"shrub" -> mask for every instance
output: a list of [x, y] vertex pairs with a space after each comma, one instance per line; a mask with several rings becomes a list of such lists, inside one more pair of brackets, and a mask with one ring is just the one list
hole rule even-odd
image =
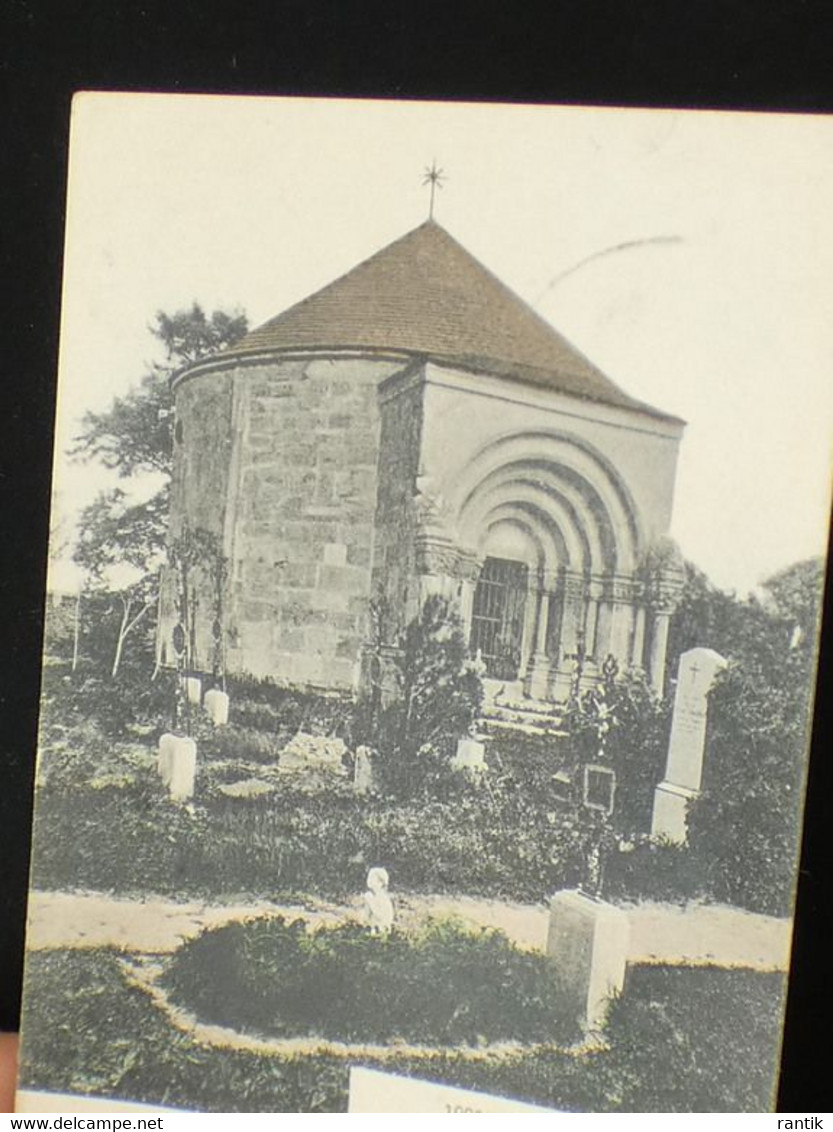
[[606, 1031], [611, 1045], [610, 1055], [599, 1063], [600, 1080], [615, 1110], [645, 1112], [687, 1112], [770, 1111], [777, 1077], [779, 1038], [786, 980], [783, 974], [709, 968], [639, 967], [629, 969], [623, 996], [612, 1005]]
[[396, 698], [387, 705], [377, 704], [373, 694], [360, 705], [356, 715], [355, 732], [359, 741], [368, 742], [379, 752], [378, 769], [381, 785], [389, 792], [405, 798], [421, 792], [440, 797], [453, 784], [450, 764], [457, 742], [469, 729], [478, 717], [482, 701], [482, 686], [477, 668], [470, 658], [459, 618], [446, 599], [434, 595], [427, 600], [417, 618], [409, 624], [398, 644], [398, 659], [394, 662], [398, 687]]
[[808, 685], [802, 674], [790, 673], [799, 658], [783, 657], [783, 679], [776, 688], [740, 665], [728, 671], [710, 696], [709, 735], [702, 796], [689, 808], [689, 842], [706, 869], [710, 891], [718, 899], [738, 903], [753, 910], [787, 916], [792, 908], [798, 851], [809, 718]]
[[613, 823], [618, 832], [627, 836], [650, 831], [654, 791], [664, 772], [669, 728], [669, 706], [658, 700], [641, 672], [618, 673], [612, 666], [598, 687], [570, 700], [562, 725], [569, 735], [565, 742], [565, 757], [577, 776], [584, 764], [600, 761], [610, 766], [616, 773], [616, 787]]
[[517, 950], [502, 933], [491, 930], [470, 930], [452, 921], [434, 921], [413, 939], [396, 932], [379, 938], [357, 923], [309, 930], [301, 919], [289, 923], [280, 918], [232, 925], [204, 933], [179, 951], [164, 978], [179, 1003], [209, 1022], [277, 1036], [316, 1035], [334, 1040], [376, 1042], [396, 1040], [445, 1045], [513, 1040], [536, 1041], [569, 1040], [578, 1037], [560, 1018], [553, 972], [544, 956]]
[[[682, 608], [685, 647], [703, 643], [722, 651], [732, 662], [710, 694], [707, 744], [701, 797], [691, 806], [688, 821], [690, 844], [713, 896], [758, 911], [787, 916], [792, 906], [799, 845], [801, 814], [823, 578], [823, 563], [816, 559], [796, 564], [763, 583], [764, 600], [749, 599], [742, 602], [713, 589], [701, 575], [690, 578]], [[705, 622], [710, 634], [705, 638], [692, 635]]]

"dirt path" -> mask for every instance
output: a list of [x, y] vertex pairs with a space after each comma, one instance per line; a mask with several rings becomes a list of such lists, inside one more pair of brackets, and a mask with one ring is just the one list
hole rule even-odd
[[[303, 905], [285, 905], [263, 901], [220, 904], [173, 901], [150, 896], [140, 900], [119, 899], [99, 893], [33, 892], [30, 899], [27, 945], [32, 949], [114, 946], [140, 954], [170, 953], [205, 928], [261, 916], [299, 916], [313, 923], [335, 923], [360, 916], [360, 897], [348, 906], [312, 900]], [[630, 925], [629, 959], [633, 962], [709, 964], [767, 970], [787, 970], [792, 922], [720, 905], [692, 904], [685, 906], [645, 903], [626, 907]], [[474, 925], [501, 929], [520, 947], [544, 950], [549, 916], [545, 905], [523, 905], [466, 897], [402, 895], [396, 898], [397, 922], [407, 929], [425, 920], [426, 916], [455, 916]]]

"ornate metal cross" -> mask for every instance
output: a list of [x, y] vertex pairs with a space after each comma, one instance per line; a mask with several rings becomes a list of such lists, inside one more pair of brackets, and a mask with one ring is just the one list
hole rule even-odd
[[573, 683], [573, 691], [576, 698], [579, 693], [586, 662], [595, 663], [596, 659], [594, 655], [587, 652], [585, 645], [585, 634], [583, 629], [579, 629], [577, 633], [576, 648], [576, 652], [565, 654], [564, 659], [568, 661], [575, 661], [575, 665]]
[[435, 189], [442, 189], [445, 177], [442, 169], [437, 167], [435, 159], [430, 168], [426, 166], [423, 178], [422, 185], [430, 184], [429, 213], [429, 219], [433, 218], [435, 194]]

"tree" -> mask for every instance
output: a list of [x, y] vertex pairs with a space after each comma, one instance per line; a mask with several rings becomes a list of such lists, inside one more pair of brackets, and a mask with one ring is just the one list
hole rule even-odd
[[735, 602], [733, 638], [720, 637], [717, 646], [732, 661], [729, 668], [719, 679], [709, 700], [709, 728], [702, 794], [689, 813], [689, 840], [707, 875], [710, 891], [719, 898], [775, 914], [787, 914], [791, 906], [798, 848], [815, 665], [823, 570], [821, 560], [809, 560], [782, 571], [765, 583], [763, 601]]
[[380, 766], [383, 781], [393, 792], [406, 795], [445, 788], [450, 774], [450, 763], [458, 739], [465, 735], [478, 716], [482, 703], [482, 685], [479, 668], [470, 656], [459, 618], [447, 600], [439, 596], [430, 596], [417, 617], [406, 627], [389, 659], [397, 686], [394, 701], [379, 710], [375, 707], [370, 710], [371, 719], [367, 727], [369, 741], [379, 749], [382, 759]]
[[[247, 317], [215, 310], [209, 318], [197, 303], [172, 315], [159, 311], [149, 331], [165, 347], [166, 364], [152, 363], [138, 385], [122, 397], [116, 398], [108, 411], [85, 413], [69, 455], [83, 462], [97, 460], [120, 477], [132, 481], [133, 493], [117, 487], [106, 490], [81, 512], [73, 558], [85, 571], [89, 591], [109, 600], [109, 607], [119, 609], [118, 625], [110, 674], [115, 676], [118, 672], [126, 640], [140, 625], [147, 625], [149, 612], [155, 607], [158, 573], [164, 555], [172, 459], [170, 376], [184, 365], [231, 345], [247, 331]], [[137, 483], [145, 487], [145, 494], [136, 496]], [[155, 484], [155, 489], [147, 494], [147, 483]], [[108, 608], [108, 601], [99, 601], [99, 605]]]
[[170, 378], [177, 369], [234, 344], [246, 333], [248, 324], [245, 314], [216, 311], [208, 319], [199, 304], [194, 303], [191, 308], [171, 315], [158, 311], [149, 332], [165, 347], [166, 364], [153, 363], [138, 385], [122, 397], [116, 398], [110, 408], [102, 413], [88, 412], [82, 417], [81, 430], [70, 450], [70, 456], [83, 461], [100, 460], [105, 467], [117, 471], [120, 477], [133, 477], [147, 471], [170, 476], [172, 456]]
[[667, 749], [668, 725], [668, 704], [658, 699], [641, 671], [620, 672], [612, 660], [604, 666], [602, 679], [596, 687], [570, 698], [561, 726], [568, 734], [564, 744], [564, 762], [577, 792], [583, 788], [582, 771], [587, 764], [600, 763], [607, 765], [615, 772], [616, 780], [612, 823], [616, 833], [626, 838], [647, 833], [650, 829], [654, 790], [663, 773]]

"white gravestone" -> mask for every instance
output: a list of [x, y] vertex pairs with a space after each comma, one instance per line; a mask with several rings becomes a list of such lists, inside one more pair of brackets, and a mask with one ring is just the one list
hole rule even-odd
[[357, 794], [365, 794], [373, 789], [373, 772], [370, 747], [358, 746], [355, 752], [355, 757], [353, 787]]
[[624, 985], [630, 932], [627, 914], [622, 910], [577, 890], [563, 890], [551, 897], [547, 954], [552, 963], [565, 1015], [578, 1023], [584, 1033], [595, 1034], [602, 1030], [611, 996], [621, 992]]
[[228, 723], [229, 709], [229, 695], [219, 689], [213, 688], [206, 692], [203, 701], [203, 707], [214, 726], [223, 726]]
[[158, 749], [157, 770], [163, 785], [168, 788], [170, 783], [172, 764], [172, 751], [176, 741], [176, 736], [170, 733], [165, 733], [159, 738]]
[[455, 754], [451, 760], [451, 768], [456, 771], [475, 772], [485, 771], [485, 743], [470, 735], [459, 739]]
[[189, 703], [199, 705], [201, 700], [202, 690], [202, 681], [200, 677], [187, 676], [182, 677], [183, 691]]
[[171, 799], [175, 801], [186, 801], [193, 797], [196, 768], [196, 743], [191, 738], [165, 733], [160, 737], [158, 751], [158, 771], [163, 784], [168, 789]]
[[376, 935], [388, 935], [392, 928], [394, 915], [392, 902], [388, 893], [389, 878], [387, 870], [381, 867], [374, 867], [369, 870], [367, 878], [367, 890], [364, 897], [365, 908], [372, 933]]
[[680, 656], [665, 777], [655, 790], [651, 832], [654, 837], [661, 837], [681, 845], [687, 838], [686, 818], [688, 803], [699, 795], [701, 783], [706, 732], [708, 695], [719, 672], [726, 668], [728, 661], [713, 649], [693, 648]]

